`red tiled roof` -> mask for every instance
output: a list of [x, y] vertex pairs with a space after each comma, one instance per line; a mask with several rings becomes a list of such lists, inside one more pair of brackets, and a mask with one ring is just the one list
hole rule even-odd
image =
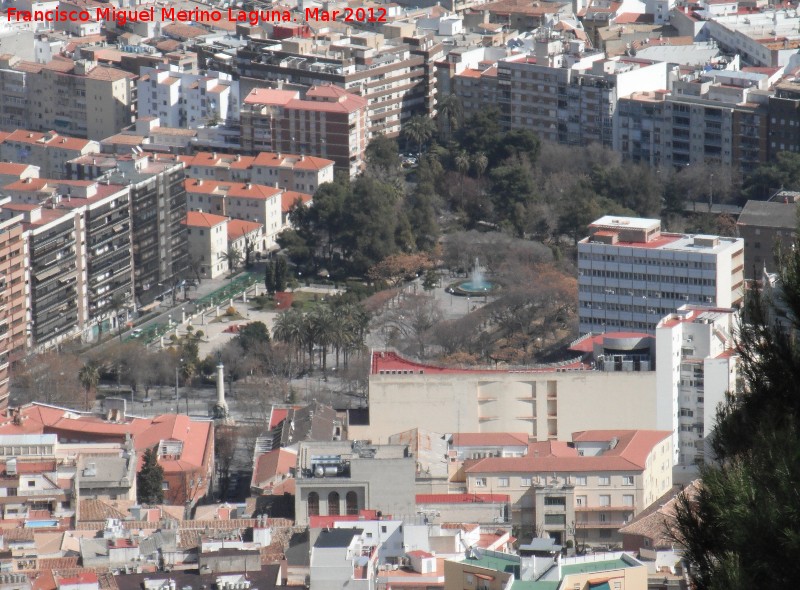
[[211, 228], [228, 221], [228, 217], [197, 211], [188, 211], [186, 217], [182, 222], [182, 224], [193, 227]]
[[647, 457], [655, 446], [669, 438], [672, 433], [667, 431], [639, 430], [598, 430], [573, 433], [573, 442], [610, 442], [613, 438], [618, 441], [614, 447], [596, 456], [579, 456], [577, 449], [562, 442], [550, 441], [532, 444], [526, 457], [500, 458], [494, 457], [482, 459], [464, 469], [468, 473], [492, 473], [515, 472], [547, 473], [558, 472], [633, 471], [641, 471], [645, 469]]
[[287, 475], [295, 468], [297, 461], [297, 453], [285, 449], [276, 449], [263, 454], [257, 458], [252, 480], [253, 487], [261, 487], [267, 484], [268, 481], [283, 475]]
[[227, 230], [228, 240], [233, 241], [241, 238], [246, 235], [259, 230], [263, 225], [259, 223], [245, 220], [235, 219], [230, 219], [228, 223]]
[[501, 502], [506, 503], [510, 501], [510, 496], [506, 494], [416, 494], [416, 504], [446, 504], [485, 503], [497, 503]]
[[72, 577], [58, 579], [59, 586], [68, 585], [89, 584], [98, 583], [98, 577], [96, 573], [90, 572], [84, 572]]
[[307, 205], [311, 202], [313, 198], [312, 195], [295, 191], [284, 191], [282, 195], [282, 212], [287, 214], [293, 205], [299, 200], [302, 204]]
[[488, 433], [457, 433], [453, 435], [453, 446], [528, 446], [528, 435], [524, 433]]
[[408, 557], [409, 556], [423, 558], [430, 558], [435, 556], [431, 553], [425, 551], [419, 550], [416, 550], [407, 552]]

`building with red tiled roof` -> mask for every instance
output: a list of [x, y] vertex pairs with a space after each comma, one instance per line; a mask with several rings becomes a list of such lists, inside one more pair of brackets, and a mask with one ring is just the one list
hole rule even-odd
[[320, 184], [334, 181], [334, 161], [328, 159], [294, 154], [265, 152], [261, 152], [253, 156], [236, 155], [205, 151], [199, 151], [190, 156], [177, 156], [170, 154], [155, 154], [155, 158], [160, 161], [181, 161], [186, 165], [186, 177], [206, 181], [215, 181], [231, 183], [250, 183], [309, 194], [313, 194]]
[[279, 448], [259, 455], [256, 459], [251, 482], [251, 491], [263, 494], [273, 494], [275, 487], [293, 477], [293, 472], [296, 466], [297, 454], [295, 450]]
[[571, 443], [552, 441], [535, 443], [525, 457], [492, 457], [470, 462], [464, 466], [468, 492], [480, 493], [486, 490], [503, 490], [511, 496], [512, 522], [524, 529], [544, 530], [560, 544], [567, 540], [569, 523], [574, 522], [582, 529], [579, 541], [583, 543], [615, 543], [621, 540], [616, 531], [633, 516], [654, 502], [672, 486], [672, 433], [668, 431], [622, 430], [593, 430], [574, 433]]
[[32, 403], [15, 411], [15, 417], [8, 412], [0, 423], [0, 434], [47, 433], [72, 442], [123, 442], [130, 435], [141, 464], [141, 454], [147, 449], [156, 449], [158, 456], [158, 461], [164, 470], [165, 486], [165, 501], [171, 504], [195, 503], [210, 491], [214, 464], [213, 422], [194, 420], [185, 415], [167, 414], [149, 418], [133, 418], [114, 416], [118, 421], [111, 421], [95, 415], [85, 415], [53, 406]]
[[12, 162], [39, 167], [39, 174], [18, 176], [18, 178], [40, 177], [49, 178], [65, 178], [67, 174], [65, 165], [68, 160], [87, 154], [100, 152], [99, 142], [62, 135], [54, 131], [50, 131], [42, 133], [23, 129], [19, 129], [0, 138], [0, 159], [8, 162]]
[[[229, 230], [229, 240], [236, 241], [242, 239], [242, 230], [247, 226], [247, 233], [251, 242], [251, 250], [255, 253], [264, 253], [276, 247], [276, 236], [283, 229], [281, 211], [283, 189], [270, 185], [257, 184], [249, 182], [234, 182], [188, 178], [185, 182], [188, 209], [223, 215], [244, 222], [234, 224]], [[260, 225], [261, 229], [256, 228], [252, 223]]]
[[332, 159], [339, 170], [347, 171], [352, 177], [362, 170], [367, 142], [367, 99], [332, 85], [319, 85], [307, 90], [304, 97], [297, 91], [263, 88], [254, 88], [243, 102], [241, 117], [241, 138], [242, 148], [247, 151], [262, 151], [306, 153]]

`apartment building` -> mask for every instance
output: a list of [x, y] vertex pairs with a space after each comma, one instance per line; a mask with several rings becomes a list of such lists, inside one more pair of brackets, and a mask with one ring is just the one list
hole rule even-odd
[[23, 231], [23, 217], [18, 215], [8, 216], [3, 213], [0, 223], [0, 412], [8, 406], [9, 386], [9, 370], [10, 364], [22, 358], [27, 348], [28, 311], [26, 270], [27, 266], [27, 246]]
[[415, 514], [415, 483], [416, 461], [406, 445], [366, 445], [359, 441], [334, 441], [330, 442], [301, 442], [298, 449], [298, 457], [296, 471], [295, 515], [297, 525], [307, 525], [310, 518], [316, 516], [358, 515], [364, 509], [376, 510], [399, 517]]
[[795, 152], [800, 151], [800, 87], [795, 78], [790, 78], [774, 85], [775, 94], [769, 98], [768, 111], [768, 151], [770, 158], [774, 158], [781, 151]]
[[202, 278], [216, 278], [225, 274], [228, 270], [228, 262], [225, 257], [228, 247], [227, 217], [198, 211], [189, 210], [184, 221], [186, 228], [187, 238], [190, 260]]
[[257, 252], [264, 252], [276, 246], [275, 238], [282, 228], [281, 213], [283, 191], [277, 188], [248, 182], [226, 182], [188, 178], [184, 183], [186, 194], [187, 207], [189, 211], [199, 211], [225, 216], [230, 218], [258, 223], [263, 227], [263, 237], [255, 244]]
[[88, 414], [80, 415], [71, 410], [35, 403], [7, 411], [0, 421], [0, 435], [55, 435], [76, 445], [99, 443], [132, 444], [137, 460], [137, 471], [141, 468], [143, 451], [156, 448], [158, 463], [164, 468], [164, 489], [165, 503], [191, 507], [210, 492], [214, 474], [214, 424], [208, 420], [199, 420], [178, 414], [162, 415], [149, 418], [130, 417], [125, 415], [124, 407], [111, 407], [112, 403], [107, 399], [106, 404], [107, 412], [103, 415]]
[[380, 134], [399, 135], [401, 123], [416, 114], [428, 114], [433, 104], [436, 89], [433, 64], [441, 55], [441, 46], [430, 36], [409, 39], [409, 44], [402, 39], [387, 39], [381, 33], [361, 32], [342, 36], [332, 33], [327, 40], [318, 36], [313, 39], [294, 38], [282, 40], [279, 49], [271, 40], [268, 45], [254, 40], [238, 51], [235, 68], [239, 76], [262, 81], [278, 82], [283, 81], [308, 87], [331, 84], [358, 95], [368, 101], [367, 112], [369, 138]]
[[631, 160], [644, 162], [654, 166], [684, 166], [699, 162], [712, 161], [750, 171], [768, 160], [767, 140], [769, 92], [769, 76], [765, 73], [719, 70], [691, 74], [673, 83], [672, 91], [636, 92], [619, 100], [619, 111], [615, 133], [615, 149]]
[[[136, 92], [133, 74], [89, 60], [75, 60], [60, 56], [45, 64], [22, 61], [19, 57], [12, 56], [0, 61], [0, 68], [24, 73], [24, 83], [19, 77], [3, 92], [3, 97], [0, 102], [12, 103], [22, 95], [26, 102], [28, 114], [23, 128], [44, 132], [52, 130], [69, 135], [97, 140], [107, 137], [132, 124], [136, 115]], [[14, 122], [16, 129], [19, 116], [15, 115], [9, 122]]]
[[452, 82], [455, 95], [462, 97], [466, 116], [483, 111], [487, 104], [496, 104], [500, 112], [500, 123], [506, 129], [525, 129], [533, 131], [543, 139], [573, 145], [595, 142], [611, 147], [614, 142], [614, 121], [617, 109], [617, 98], [638, 90], [654, 90], [667, 87], [668, 64], [630, 58], [605, 59], [604, 52], [588, 52], [583, 41], [566, 41], [559, 33], [547, 33], [536, 36], [533, 55], [517, 55], [499, 60], [478, 70], [470, 69], [455, 75]]
[[154, 67], [142, 67], [137, 83], [138, 109], [138, 117], [158, 117], [161, 126], [172, 128], [193, 128], [211, 124], [235, 122], [239, 120], [239, 97], [238, 82], [231, 79], [231, 75], [217, 72], [208, 72], [201, 74], [186, 71], [178, 64], [162, 63]]
[[484, 458], [464, 468], [468, 493], [501, 492], [510, 496], [513, 523], [535, 536], [548, 535], [561, 545], [573, 536], [579, 544], [614, 544], [622, 542], [617, 530], [672, 487], [672, 433], [668, 431], [647, 431], [604, 430], [575, 432], [570, 443], [555, 441], [532, 443], [525, 457], [496, 457]]
[[364, 166], [364, 154], [367, 143], [367, 120], [368, 100], [334, 85], [312, 86], [302, 98], [299, 91], [259, 88], [252, 90], [243, 102], [241, 117], [241, 146], [244, 151], [255, 152], [260, 151], [302, 153], [332, 159], [337, 169], [347, 172], [353, 178]]
[[11, 130], [28, 128], [30, 121], [30, 112], [28, 102], [29, 91], [27, 87], [28, 81], [26, 72], [13, 69], [12, 65], [18, 58], [10, 54], [1, 54], [0, 59], [0, 130], [10, 131]]
[[800, 193], [784, 190], [778, 192], [768, 201], [760, 201], [748, 200], [737, 220], [737, 233], [745, 242], [745, 278], [760, 281], [764, 272], [773, 273], [777, 271], [776, 252], [788, 253], [796, 242], [797, 222], [797, 206]]
[[[651, 345], [652, 337], [645, 334], [609, 333], [597, 336], [600, 353], [595, 357], [589, 356], [582, 350], [575, 349], [576, 360], [537, 367], [526, 367], [458, 369], [411, 361], [391, 352], [373, 352], [369, 379], [369, 424], [348, 425], [348, 436], [354, 439], [381, 441], [398, 432], [418, 428], [434, 432], [505, 433], [523, 433], [537, 441], [557, 440], [568, 441], [573, 432], [593, 428], [616, 429], [649, 429], [672, 430], [672, 414], [661, 415], [656, 397], [654, 361]], [[420, 414], [419, 407], [428, 409]]]
[[686, 305], [666, 317], [656, 326], [657, 386], [661, 403], [672, 405], [668, 410], [676, 417], [673, 438], [674, 459], [677, 465], [702, 465], [705, 459], [710, 456], [709, 437], [716, 422], [717, 407], [725, 400], [726, 394], [740, 392], [737, 373], [738, 357], [735, 352], [734, 331], [736, 327], [736, 311], [730, 309]]
[[28, 179], [5, 186], [4, 190], [11, 200], [2, 206], [3, 218], [18, 215], [22, 217], [26, 230], [23, 236], [30, 266], [29, 288], [27, 293], [30, 316], [16, 318], [19, 332], [24, 332], [30, 320], [30, 344], [46, 349], [69, 337], [80, 336], [85, 340], [93, 340], [103, 331], [114, 329], [127, 319], [127, 312], [117, 306], [117, 302], [127, 305], [132, 297], [132, 269], [130, 225], [129, 192], [124, 186], [87, 181], [49, 181], [45, 179]]
[[261, 152], [254, 156], [231, 155], [214, 152], [198, 152], [190, 156], [176, 156], [169, 154], [150, 154], [154, 161], [163, 162], [182, 162], [185, 166], [186, 176], [197, 180], [258, 184], [306, 194], [313, 194], [321, 184], [334, 181], [334, 161], [327, 159], [302, 155], [266, 152]]
[[744, 244], [741, 238], [663, 233], [660, 220], [605, 216], [589, 225], [590, 236], [578, 243], [579, 297], [579, 329], [581, 333], [615, 330], [639, 330], [653, 333], [660, 319], [688, 303], [730, 308], [739, 306], [743, 300], [744, 274]]
[[51, 130], [43, 133], [21, 129], [17, 129], [10, 133], [0, 132], [0, 157], [3, 161], [36, 166], [40, 169], [38, 175], [44, 178], [59, 179], [68, 177], [67, 162], [81, 156], [98, 153], [100, 149], [99, 142], [91, 140], [65, 136]]
[[155, 161], [148, 155], [138, 150], [128, 156], [117, 156], [117, 167], [101, 176], [99, 181], [126, 186], [130, 192], [131, 225], [133, 250], [134, 293], [136, 304], [140, 306], [151, 304], [155, 299], [169, 292], [174, 292], [188, 275], [190, 264], [186, 228], [183, 222], [187, 213], [184, 183], [185, 177], [184, 164], [179, 161]]

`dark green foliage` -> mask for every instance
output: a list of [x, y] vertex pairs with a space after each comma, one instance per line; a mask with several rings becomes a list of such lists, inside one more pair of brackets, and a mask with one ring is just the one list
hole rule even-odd
[[271, 294], [275, 292], [274, 268], [272, 262], [267, 262], [265, 266], [265, 273], [264, 282], [267, 292]]
[[750, 199], [765, 200], [779, 189], [784, 188], [791, 190], [797, 190], [800, 185], [800, 154], [788, 152], [779, 152], [776, 157], [774, 162], [762, 165], [745, 180], [743, 190], [744, 194]]
[[249, 323], [240, 329], [237, 339], [244, 352], [247, 353], [263, 345], [269, 344], [270, 340], [270, 336], [268, 328], [263, 322], [258, 321]]
[[382, 135], [379, 135], [369, 143], [366, 149], [365, 155], [368, 166], [379, 171], [395, 171], [400, 167], [399, 152], [398, 144], [396, 140]]
[[274, 263], [273, 278], [274, 292], [284, 292], [287, 286], [288, 274], [288, 264], [286, 260], [283, 256], [279, 256]]
[[793, 252], [782, 261], [780, 274], [783, 294], [777, 301], [755, 290], [746, 303], [737, 349], [741, 359], [740, 374], [744, 378], [745, 392], [728, 398], [718, 411], [718, 424], [711, 438], [711, 446], [720, 464], [704, 468], [702, 487], [696, 495], [686, 495], [680, 502], [677, 518], [678, 532], [676, 536], [686, 546], [686, 556], [691, 566], [691, 576], [698, 590], [741, 590], [758, 587], [795, 588], [800, 571], [800, 563], [796, 559], [800, 545], [800, 431], [800, 350], [797, 338], [800, 320], [800, 252]]
[[157, 447], [145, 449], [143, 456], [143, 461], [142, 466], [137, 475], [137, 502], [140, 504], [162, 504], [164, 500], [163, 482], [164, 480], [164, 471], [157, 461]]

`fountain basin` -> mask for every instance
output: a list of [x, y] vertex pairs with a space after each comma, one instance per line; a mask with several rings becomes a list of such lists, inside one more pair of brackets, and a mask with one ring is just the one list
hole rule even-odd
[[465, 281], [467, 282], [454, 283], [448, 286], [446, 290], [453, 295], [469, 297], [477, 297], [491, 294], [499, 288], [498, 284], [487, 281], [483, 281], [482, 283], [476, 284], [471, 281]]

